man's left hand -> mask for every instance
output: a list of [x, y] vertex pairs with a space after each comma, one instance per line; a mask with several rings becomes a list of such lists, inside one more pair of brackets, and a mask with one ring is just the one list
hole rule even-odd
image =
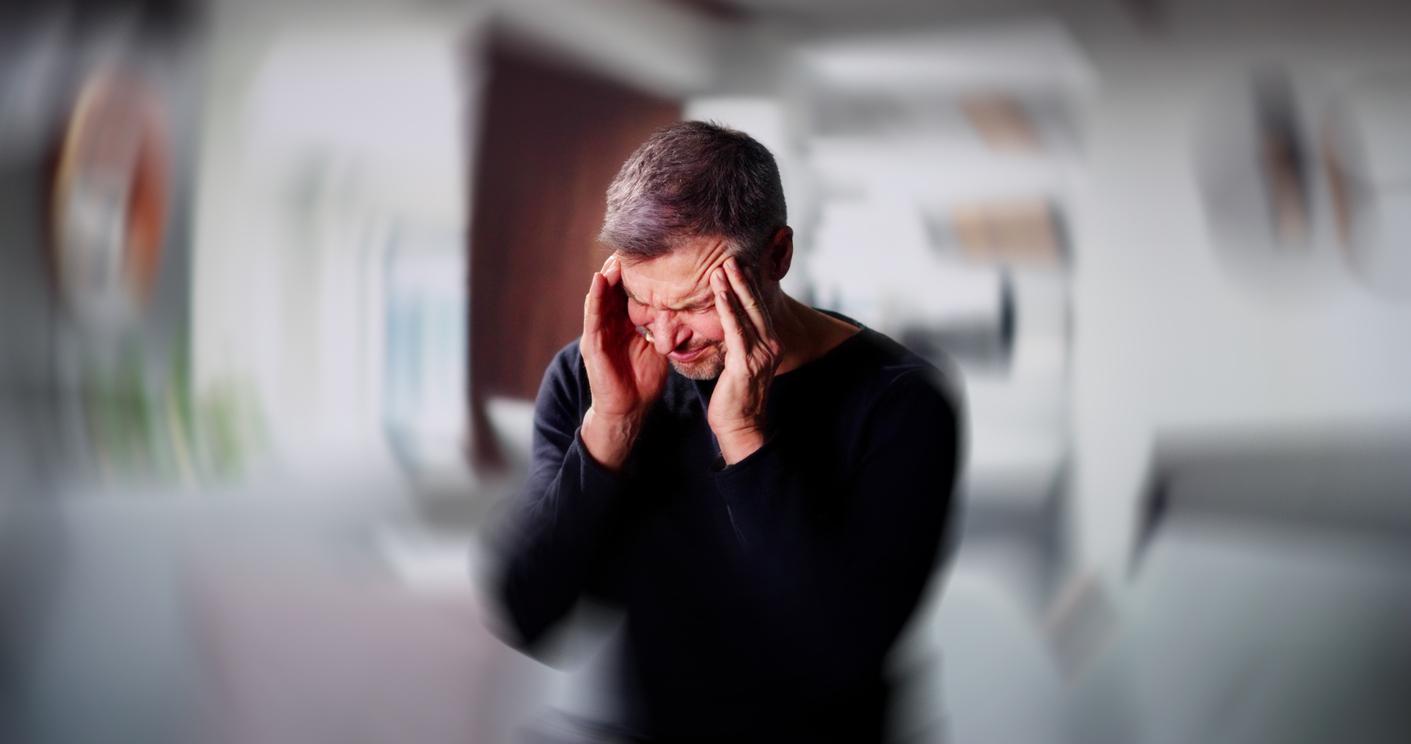
[[740, 267], [736, 258], [732, 257], [710, 275], [716, 307], [725, 335], [725, 363], [710, 399], [707, 420], [716, 437], [725, 464], [733, 464], [747, 457], [764, 444], [766, 398], [781, 356], [781, 345], [774, 331], [767, 307]]

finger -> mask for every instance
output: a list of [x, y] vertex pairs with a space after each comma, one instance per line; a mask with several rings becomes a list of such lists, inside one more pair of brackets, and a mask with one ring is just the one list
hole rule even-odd
[[621, 269], [619, 257], [615, 254], [610, 255], [605, 263], [601, 272], [609, 286], [615, 286], [619, 284], [621, 276]]
[[744, 275], [736, 258], [733, 256], [725, 261], [726, 274], [730, 282], [731, 287], [759, 338], [767, 338], [772, 336], [770, 321], [755, 289]]
[[604, 278], [604, 290], [602, 314], [606, 322], [616, 324], [629, 323], [627, 311], [627, 297], [621, 281], [621, 267], [620, 260], [614, 253], [605, 264], [605, 271], [601, 272]]
[[742, 360], [747, 352], [747, 342], [744, 329], [744, 321], [733, 301], [725, 278], [718, 273], [713, 273], [711, 282], [715, 292], [715, 306], [724, 330], [727, 354]]
[[595, 272], [591, 281], [590, 288], [585, 299], [583, 333], [584, 339], [589, 340], [593, 343], [599, 343], [603, 324], [603, 303], [606, 287], [606, 283], [601, 273]]
[[742, 296], [736, 291], [723, 267], [716, 270], [719, 277], [720, 289], [725, 291], [727, 301], [732, 309], [737, 323], [740, 327], [742, 336], [748, 347], [761, 339], [753, 320], [749, 315], [745, 307]]

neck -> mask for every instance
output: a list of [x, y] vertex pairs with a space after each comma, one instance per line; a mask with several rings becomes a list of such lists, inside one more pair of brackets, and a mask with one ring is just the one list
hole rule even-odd
[[775, 375], [782, 374], [797, 368], [823, 354], [852, 332], [852, 327], [791, 298], [779, 290], [769, 305], [773, 327], [782, 347], [781, 359]]

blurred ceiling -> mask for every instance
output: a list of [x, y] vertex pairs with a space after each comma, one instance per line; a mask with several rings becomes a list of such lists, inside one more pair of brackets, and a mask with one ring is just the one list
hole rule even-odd
[[847, 31], [885, 28], [920, 23], [933, 23], [966, 19], [999, 17], [1053, 9], [1055, 0], [867, 0], [863, 2], [856, 0], [667, 0], [724, 19], [745, 19], [788, 24], [814, 31]]

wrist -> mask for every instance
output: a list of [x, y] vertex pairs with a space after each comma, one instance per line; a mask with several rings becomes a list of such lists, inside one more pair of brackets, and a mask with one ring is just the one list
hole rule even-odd
[[590, 456], [602, 466], [615, 472], [621, 469], [629, 454], [641, 426], [641, 416], [633, 416], [603, 415], [590, 406], [584, 417], [581, 427], [581, 436]]
[[717, 442], [720, 448], [722, 460], [728, 465], [733, 465], [748, 457], [763, 446], [765, 442], [765, 437], [762, 431], [757, 428], [748, 428], [733, 431], [723, 435], [717, 435]]

